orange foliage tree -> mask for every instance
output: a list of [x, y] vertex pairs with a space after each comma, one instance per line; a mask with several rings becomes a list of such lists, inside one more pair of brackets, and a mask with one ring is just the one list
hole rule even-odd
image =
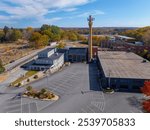
[[[141, 89], [141, 90], [148, 98], [150, 95], [150, 81], [145, 81], [144, 85]], [[144, 110], [148, 112], [150, 112], [150, 99], [146, 100], [145, 100], [142, 105], [143, 105]]]
[[148, 112], [150, 113], [150, 100], [145, 100], [147, 101], [144, 101], [142, 105], [143, 105], [143, 109]]
[[150, 96], [150, 81], [145, 81], [144, 85], [141, 89], [141, 90], [146, 96]]

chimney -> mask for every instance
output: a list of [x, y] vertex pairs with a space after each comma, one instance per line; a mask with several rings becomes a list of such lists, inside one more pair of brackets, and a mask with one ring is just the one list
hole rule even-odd
[[93, 50], [92, 45], [93, 47], [92, 42], [92, 29], [94, 18], [90, 15], [88, 19], [89, 27], [89, 37], [88, 46], [89, 44], [88, 51], [88, 56], [89, 62], [91, 62], [93, 58]]

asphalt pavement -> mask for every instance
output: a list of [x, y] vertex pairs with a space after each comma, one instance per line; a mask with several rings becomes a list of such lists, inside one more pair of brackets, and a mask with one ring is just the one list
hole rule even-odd
[[105, 94], [101, 91], [100, 86], [97, 80], [97, 77], [98, 73], [96, 64], [91, 64], [75, 63], [70, 66], [64, 67], [64, 69], [54, 74], [39, 80], [35, 82], [30, 84], [32, 87], [37, 89], [46, 88], [58, 95], [60, 97], [58, 101], [44, 101], [25, 98], [12, 98], [15, 97], [17, 93], [22, 92], [26, 89], [24, 88], [18, 88], [14, 89], [10, 88], [5, 89], [5, 92], [9, 93], [7, 94], [0, 94], [0, 112], [9, 113], [17, 112], [18, 113], [22, 112], [23, 113], [104, 113], [102, 112], [106, 113], [113, 112], [111, 113], [122, 112], [137, 113], [142, 112], [141, 108], [141, 104], [140, 102], [142, 98], [143, 94], [131, 93], [123, 93]]

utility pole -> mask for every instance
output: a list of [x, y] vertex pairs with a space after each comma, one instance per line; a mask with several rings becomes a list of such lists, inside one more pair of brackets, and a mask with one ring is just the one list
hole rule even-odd
[[112, 87], [110, 86], [111, 82], [110, 79], [111, 81], [111, 70], [109, 70], [109, 77], [108, 82], [109, 88]]
[[93, 49], [92, 45], [93, 47], [92, 42], [92, 29], [94, 18], [90, 15], [88, 19], [89, 29], [89, 37], [88, 46], [89, 44], [88, 51], [88, 56], [89, 62], [91, 62], [93, 58]]

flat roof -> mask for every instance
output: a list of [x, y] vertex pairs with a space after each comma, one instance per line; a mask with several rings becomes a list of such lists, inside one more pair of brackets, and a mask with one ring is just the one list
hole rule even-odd
[[53, 48], [46, 48], [46, 49], [38, 53], [39, 54], [43, 53], [47, 53], [55, 49]]
[[76, 54], [82, 55], [86, 55], [87, 51], [87, 48], [69, 48], [69, 55], [73, 55], [75, 54], [78, 55]]
[[125, 39], [129, 39], [130, 40], [131, 39], [132, 40], [136, 39], [131, 37], [120, 35], [116, 35], [117, 37]]
[[144, 59], [141, 57], [131, 52], [127, 52], [105, 51], [99, 51], [98, 53], [98, 57], [100, 61], [105, 77], [118, 78], [136, 79], [150, 79], [150, 62], [148, 61], [145, 63], [142, 62]]
[[40, 59], [45, 60], [55, 60], [61, 57], [64, 53], [55, 53], [50, 56], [51, 57], [45, 58], [39, 58], [36, 60]]

